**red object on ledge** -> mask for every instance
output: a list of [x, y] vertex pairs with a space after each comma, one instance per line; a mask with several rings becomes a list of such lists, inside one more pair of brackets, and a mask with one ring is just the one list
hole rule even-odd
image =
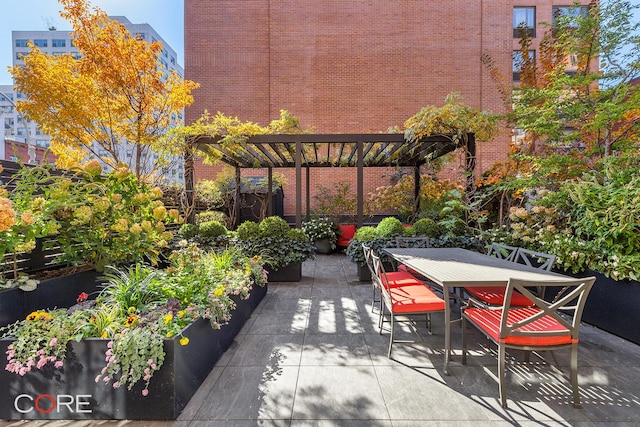
[[355, 235], [356, 229], [356, 224], [339, 224], [338, 227], [341, 234], [338, 237], [336, 244], [339, 247], [344, 247], [344, 248], [348, 247], [351, 241]]

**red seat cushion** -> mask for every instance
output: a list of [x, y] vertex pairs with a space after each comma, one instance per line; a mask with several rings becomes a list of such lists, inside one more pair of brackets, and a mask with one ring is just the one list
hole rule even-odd
[[419, 285], [424, 286], [424, 284], [413, 276], [413, 275], [407, 272], [399, 271], [394, 272], [387, 272], [383, 277], [383, 283], [385, 276], [387, 283], [388, 287], [394, 287], [406, 285]]
[[407, 313], [433, 311], [440, 311], [445, 309], [444, 300], [440, 298], [430, 289], [423, 284], [415, 284], [413, 285], [404, 285], [392, 287], [389, 289], [392, 301], [394, 313]]
[[[545, 316], [533, 322], [528, 323], [519, 329], [521, 331], [536, 332], [555, 332], [561, 334], [556, 336], [525, 336], [509, 335], [504, 339], [500, 339], [500, 329], [502, 309], [473, 308], [464, 308], [464, 315], [478, 326], [488, 335], [497, 342], [504, 342], [505, 344], [541, 347], [568, 344], [573, 343], [569, 330], [553, 318], [549, 316]], [[537, 308], [522, 308], [512, 308], [508, 310], [507, 324], [511, 325], [541, 311]]]
[[410, 268], [403, 264], [398, 264], [397, 269], [399, 270], [397, 271], [402, 271], [407, 272], [413, 275], [416, 275], [421, 276], [421, 274], [413, 269]]
[[[504, 287], [470, 287], [465, 289], [465, 291], [480, 301], [490, 305], [503, 306], [506, 288]], [[515, 290], [512, 295], [511, 304], [513, 306], [531, 306], [534, 304], [530, 300]]]

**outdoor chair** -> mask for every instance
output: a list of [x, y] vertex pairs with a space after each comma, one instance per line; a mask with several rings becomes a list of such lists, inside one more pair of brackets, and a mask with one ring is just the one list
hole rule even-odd
[[[577, 346], [580, 323], [583, 310], [589, 292], [596, 277], [583, 278], [549, 282], [527, 281], [513, 278], [509, 280], [502, 306], [499, 310], [470, 306], [462, 309], [462, 362], [466, 365], [467, 351], [466, 322], [470, 323], [481, 331], [498, 346], [498, 369], [500, 401], [503, 407], [507, 408], [506, 391], [506, 348], [528, 351], [570, 348], [571, 352], [570, 362], [573, 403], [576, 408], [580, 407], [578, 380]], [[560, 287], [561, 289], [552, 302], [548, 302], [531, 292], [531, 288], [540, 288], [549, 286]], [[532, 301], [532, 307], [517, 307], [512, 304], [512, 298], [517, 291]]]
[[[373, 250], [363, 242], [362, 247], [365, 260], [368, 268], [371, 274], [372, 282], [372, 313], [378, 304], [380, 311], [382, 308], [382, 301], [380, 297], [380, 288], [374, 279], [376, 273], [375, 270], [372, 257]], [[386, 273], [389, 285], [394, 287], [406, 284], [415, 284], [417, 280], [413, 275], [407, 272], [397, 271]]]
[[[428, 237], [412, 237], [396, 236], [396, 248], [429, 248], [430, 246]], [[417, 272], [407, 267], [403, 264], [397, 264], [397, 271], [405, 271], [410, 273], [418, 277], [423, 277]]]
[[396, 316], [406, 317], [409, 322], [415, 323], [411, 317], [418, 315], [424, 315], [428, 332], [431, 334], [431, 313], [445, 310], [445, 301], [419, 280], [415, 278], [413, 283], [395, 282], [385, 270], [378, 256], [371, 254], [375, 274], [371, 276], [375, 284], [379, 287], [382, 301], [379, 320], [379, 331], [382, 335], [385, 313], [385, 309], [389, 312], [390, 332], [388, 355], [390, 359], [394, 342], [394, 332], [396, 320]]
[[351, 241], [354, 237], [356, 232], [356, 224], [339, 224], [338, 227], [339, 231], [336, 243], [336, 246], [344, 249], [348, 247]]
[[[465, 292], [469, 295], [468, 305], [483, 306], [486, 308], [502, 306], [504, 300], [505, 288], [492, 286], [481, 287], [472, 287], [464, 288]], [[520, 248], [501, 244], [493, 242], [487, 253], [487, 255], [513, 262], [516, 262], [517, 254]], [[517, 292], [516, 292], [512, 299], [513, 305], [528, 306], [532, 302]]]

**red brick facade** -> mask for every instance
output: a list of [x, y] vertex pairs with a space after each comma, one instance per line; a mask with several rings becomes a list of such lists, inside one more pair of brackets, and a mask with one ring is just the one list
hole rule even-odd
[[[200, 83], [201, 87], [194, 92], [195, 102], [186, 112], [186, 123], [193, 122], [205, 109], [212, 113], [219, 112], [265, 125], [278, 117], [281, 108], [300, 118], [302, 127], [312, 127], [317, 133], [341, 133], [386, 132], [390, 126], [402, 127], [405, 120], [427, 105], [441, 106], [447, 94], [458, 91], [467, 104], [479, 109], [500, 112], [504, 109], [495, 85], [480, 59], [484, 53], [491, 56], [507, 78], [511, 77], [512, 51], [519, 46], [513, 36], [513, 5], [537, 6], [536, 21], [551, 21], [551, 1], [462, 0], [436, 1], [401, 0], [387, 1], [318, 0], [310, 2], [293, 0], [225, 0], [207, 1], [185, 0], [185, 77]], [[477, 168], [480, 173], [505, 158], [511, 134], [506, 129], [495, 141], [478, 144]], [[313, 169], [311, 176], [311, 188], [318, 184], [328, 185], [336, 181], [350, 181], [355, 192], [356, 170]], [[365, 170], [365, 192], [390, 181], [385, 176], [393, 171]], [[292, 171], [288, 171], [290, 185], [285, 190], [285, 213], [294, 213], [295, 179]], [[197, 164], [196, 180], [214, 178], [219, 169]], [[456, 177], [460, 165], [456, 162], [447, 165], [446, 175]], [[258, 170], [244, 170], [242, 175], [260, 175]]]

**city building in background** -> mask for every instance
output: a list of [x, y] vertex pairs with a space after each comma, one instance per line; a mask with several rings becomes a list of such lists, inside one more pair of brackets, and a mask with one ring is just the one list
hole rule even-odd
[[[537, 49], [544, 32], [541, 22], [552, 22], [555, 15], [568, 11], [572, 1], [546, 0], [454, 0], [443, 2], [409, 0], [362, 2], [327, 0], [291, 3], [279, 0], [246, 1], [222, 0], [214, 2], [185, 2], [185, 77], [202, 85], [194, 93], [195, 103], [185, 110], [186, 123], [192, 123], [207, 109], [265, 125], [277, 118], [283, 108], [298, 117], [303, 128], [310, 127], [318, 133], [380, 133], [394, 127], [403, 127], [404, 122], [426, 105], [442, 106], [447, 95], [457, 91], [472, 108], [500, 113], [506, 109], [495, 83], [482, 61], [483, 54], [490, 56], [508, 83], [518, 84], [517, 68], [519, 41], [516, 29], [524, 21], [533, 40], [532, 49]], [[513, 136], [521, 137], [518, 131], [504, 129], [494, 141], [477, 144], [477, 173], [481, 174], [495, 163], [506, 159]], [[356, 171], [312, 167], [309, 177], [313, 194], [316, 185], [346, 181], [356, 188]], [[367, 168], [365, 172], [365, 194], [396, 179], [398, 171]], [[196, 162], [195, 179], [214, 179], [221, 168]], [[443, 176], [459, 179], [465, 167], [461, 161], [446, 164]], [[285, 213], [295, 212], [294, 198], [286, 198], [292, 189], [285, 187]], [[278, 171], [284, 173], [290, 183], [296, 182], [292, 171]], [[242, 173], [255, 176], [260, 171], [250, 170]]]
[[[34, 122], [24, 120], [22, 116], [15, 108], [15, 102], [22, 100], [24, 95], [13, 90], [12, 85], [0, 85], [0, 117], [5, 140], [12, 140], [12, 146], [18, 144], [33, 145], [37, 152], [43, 152], [49, 147], [50, 137], [42, 132]], [[80, 55], [74, 46], [72, 34], [68, 31], [59, 31], [52, 27], [48, 30], [18, 31], [12, 31], [12, 50], [13, 66], [18, 66], [24, 63], [22, 57], [29, 53], [28, 41], [33, 42], [42, 52], [52, 55]], [[175, 70], [180, 76], [184, 76], [183, 67], [178, 63], [176, 51], [148, 24], [133, 24], [124, 16], [111, 16], [110, 18], [121, 22], [134, 37], [139, 37], [149, 42], [160, 41], [163, 47], [159, 60], [164, 68], [169, 72]], [[177, 159], [165, 178], [172, 182], [184, 182], [184, 167], [182, 159]], [[123, 158], [131, 156], [133, 151], [130, 147], [122, 146]], [[5, 150], [3, 159], [11, 160], [16, 157], [15, 153]], [[53, 162], [56, 158], [49, 152], [46, 157], [46, 161]], [[18, 159], [25, 163], [29, 162], [29, 157]], [[36, 155], [38, 164], [43, 157]], [[178, 117], [184, 123], [184, 116]]]

